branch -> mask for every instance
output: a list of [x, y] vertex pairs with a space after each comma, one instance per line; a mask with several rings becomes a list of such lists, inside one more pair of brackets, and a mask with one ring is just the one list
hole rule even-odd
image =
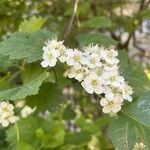
[[69, 34], [72, 28], [73, 23], [75, 18], [78, 6], [78, 4], [79, 0], [75, 0], [74, 5], [73, 11], [69, 24], [67, 28], [67, 30], [64, 36], [64, 39], [66, 39], [66, 38]]

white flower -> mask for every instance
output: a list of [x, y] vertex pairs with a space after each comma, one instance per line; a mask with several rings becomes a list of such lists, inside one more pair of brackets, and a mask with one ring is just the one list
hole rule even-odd
[[129, 101], [130, 103], [132, 101], [132, 97], [131, 96], [133, 92], [132, 88], [126, 84], [123, 84], [121, 87], [122, 90], [122, 94], [124, 99]]
[[95, 74], [90, 74], [92, 75], [88, 75], [81, 84], [86, 91], [91, 94], [95, 93], [94, 92], [98, 94], [104, 93], [103, 92], [102, 81], [100, 77], [99, 77]]
[[100, 102], [101, 106], [103, 106], [103, 112], [106, 113], [116, 113], [121, 110], [121, 107], [123, 100], [121, 96], [122, 95], [117, 94], [119, 95], [117, 95], [110, 99], [104, 98], [102, 98]]
[[[113, 96], [117, 93], [114, 93], [112, 88], [109, 86], [105, 86], [103, 87], [105, 96], [107, 99], [111, 99], [115, 97]], [[119, 93], [119, 92], [118, 91], [118, 93]]]
[[41, 62], [42, 68], [43, 66], [45, 68], [49, 66], [52, 67], [56, 65], [57, 59], [59, 56], [59, 60], [62, 62], [65, 62], [66, 61], [65, 56], [66, 47], [63, 45], [63, 41], [58, 41], [54, 39], [52, 40], [48, 40], [48, 41], [44, 43], [47, 45], [43, 47], [43, 52], [44, 50], [43, 57], [43, 61]]
[[145, 150], [146, 149], [146, 145], [145, 147], [144, 143], [140, 142], [141, 143], [135, 143], [133, 150]]
[[118, 66], [116, 65], [106, 64], [108, 63], [105, 64], [104, 62], [103, 67], [105, 71], [117, 71], [118, 70]]
[[[84, 54], [85, 55], [95, 54], [99, 54], [100, 52], [100, 47], [97, 45], [89, 44], [89, 45], [83, 48]], [[101, 49], [103, 49], [102, 46]]]
[[65, 72], [65, 76], [68, 76], [70, 78], [74, 78], [80, 82], [83, 80], [88, 73], [89, 71], [87, 68], [83, 67], [79, 69], [77, 68], [72, 67], [70, 68]]
[[56, 52], [59, 57], [60, 53], [58, 52], [62, 49], [64, 49], [63, 41], [58, 41], [55, 39], [51, 39], [53, 40], [49, 40], [45, 42], [45, 45], [47, 46], [43, 46], [43, 51], [47, 51], [47, 50], [51, 51], [55, 51], [55, 54]]
[[121, 86], [124, 82], [124, 78], [122, 76], [118, 75], [118, 72], [116, 71], [105, 71], [102, 76], [103, 76], [103, 80], [104, 78], [105, 80], [108, 85], [113, 85], [111, 86], [117, 87]]
[[45, 50], [43, 54], [43, 61], [41, 63], [42, 67], [44, 67], [45, 68], [49, 66], [52, 67], [56, 65], [58, 54], [57, 56], [57, 52], [56, 54], [54, 49], [54, 52], [53, 50], [49, 51], [50, 50]]
[[35, 112], [36, 108], [35, 106], [33, 109], [30, 107], [26, 105], [26, 107], [25, 105], [21, 111], [21, 117], [24, 118], [28, 117], [29, 115]]
[[25, 100], [19, 100], [16, 104], [17, 109], [18, 108], [22, 108], [25, 104]]
[[14, 109], [13, 105], [7, 102], [1, 102], [0, 105], [0, 125], [1, 123], [3, 127], [7, 127], [10, 123], [15, 123], [18, 119], [18, 117], [14, 115]]
[[62, 46], [61, 49], [59, 49], [60, 56], [57, 58], [61, 61], [60, 62], [64, 63], [65, 62], [67, 57], [66, 54], [66, 47], [64, 46]]
[[118, 52], [113, 49], [108, 49], [110, 50], [101, 50], [100, 53], [102, 59], [104, 60], [109, 64], [114, 65], [119, 63], [119, 60], [115, 57], [118, 56]]
[[94, 68], [101, 67], [102, 65], [100, 61], [100, 58], [98, 54], [90, 54], [92, 55], [87, 55], [87, 60], [86, 64], [89, 68], [93, 69]]
[[74, 66], [76, 68], [81, 68], [81, 61], [83, 58], [82, 52], [76, 49], [75, 50], [71, 49], [68, 49], [66, 52], [67, 57], [66, 60], [67, 64], [70, 66]]

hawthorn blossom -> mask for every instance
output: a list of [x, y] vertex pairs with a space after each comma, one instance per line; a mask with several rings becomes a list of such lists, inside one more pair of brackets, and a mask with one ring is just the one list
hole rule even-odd
[[11, 124], [15, 123], [18, 119], [18, 117], [14, 115], [14, 109], [13, 105], [8, 102], [0, 102], [0, 124], [4, 127], [10, 126], [8, 125]]
[[60, 56], [59, 51], [64, 48], [63, 41], [58, 41], [55, 39], [51, 39], [53, 40], [49, 40], [45, 42], [45, 46], [43, 46], [43, 51], [47, 51], [47, 50], [51, 51], [55, 50], [58, 54], [58, 56], [59, 54]]
[[103, 106], [103, 112], [106, 113], [116, 113], [121, 110], [121, 106], [123, 102], [123, 97], [122, 99], [121, 95], [117, 95], [111, 98], [112, 99], [102, 98], [100, 102], [101, 106]]
[[122, 95], [124, 99], [129, 101], [130, 103], [132, 101], [132, 97], [131, 96], [133, 92], [132, 88], [128, 85], [127, 84], [123, 84], [121, 87], [122, 91]]
[[59, 48], [59, 52], [60, 54], [58, 58], [60, 61], [60, 62], [64, 63], [65, 62], [67, 57], [66, 54], [66, 47], [64, 46], [62, 46], [60, 50]]
[[86, 63], [87, 67], [91, 68], [91, 69], [95, 68], [100, 67], [102, 66], [102, 62], [101, 64], [100, 59], [101, 59], [98, 54], [92, 54], [88, 56], [87, 57], [87, 62]]
[[99, 78], [96, 74], [92, 74], [88, 76], [87, 76], [81, 84], [86, 91], [91, 94], [95, 93], [94, 92], [98, 94], [104, 93], [103, 92], [102, 81], [100, 77]]
[[55, 50], [50, 50], [52, 51], [49, 50], [45, 50], [43, 54], [43, 61], [41, 63], [42, 67], [44, 67], [45, 68], [49, 66], [52, 67], [56, 65], [57, 59], [59, 55], [58, 54]]
[[36, 108], [35, 106], [33, 109], [30, 107], [26, 105], [26, 106], [23, 107], [21, 111], [21, 117], [24, 118], [28, 117], [30, 115], [35, 112]]
[[103, 75], [103, 77], [109, 86], [110, 85], [111, 85], [115, 87], [118, 87], [124, 83], [124, 78], [122, 76], [118, 75], [118, 71], [105, 71]]
[[117, 65], [113, 65], [105, 63], [103, 65], [103, 69], [106, 71], [113, 71], [118, 70], [118, 66]]
[[109, 64], [114, 65], [119, 63], [119, 60], [115, 57], [118, 56], [118, 52], [113, 49], [108, 49], [110, 50], [101, 50], [100, 53], [101, 58], [107, 62]]
[[74, 66], [76, 68], [81, 68], [81, 61], [83, 58], [82, 52], [76, 49], [72, 50], [74, 49], [68, 49], [66, 52], [67, 58], [66, 59], [66, 63], [70, 66]]
[[100, 54], [100, 50], [101, 50], [105, 49], [103, 47], [99, 47], [98, 45], [89, 44], [89, 45], [83, 48], [84, 54], [84, 55], [97, 54], [99, 55]]
[[87, 68], [83, 67], [80, 69], [76, 69], [78, 68], [71, 67], [71, 68], [67, 70], [64, 74], [66, 76], [68, 76], [68, 78], [74, 78], [80, 82], [82, 81], [89, 72], [89, 70]]
[[19, 100], [16, 104], [17, 109], [18, 108], [22, 108], [25, 104], [25, 100]]

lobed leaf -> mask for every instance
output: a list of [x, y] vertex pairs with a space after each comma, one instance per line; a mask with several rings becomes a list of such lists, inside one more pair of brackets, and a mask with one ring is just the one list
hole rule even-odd
[[19, 32], [14, 34], [9, 37], [11, 38], [9, 38], [4, 41], [0, 43], [0, 55], [4, 55], [9, 56], [10, 59], [15, 59], [17, 60], [24, 59], [29, 63], [34, 62], [41, 59], [42, 53], [42, 48], [44, 44], [44, 42], [48, 39], [50, 39], [54, 37], [54, 34], [51, 34], [53, 33], [41, 30], [31, 33]]
[[62, 92], [60, 88], [58, 88], [58, 86], [56, 84], [52, 83], [44, 83], [40, 88], [39, 93], [35, 93], [37, 94], [26, 98], [27, 102], [27, 104], [34, 107], [35, 106], [36, 106], [38, 110], [43, 111], [47, 110], [52, 111], [52, 112], [57, 111], [60, 106], [60, 105], [62, 102]]
[[[24, 77], [24, 81], [23, 85], [19, 86], [13, 88], [0, 90], [0, 100], [13, 100], [25, 98], [26, 96], [33, 95], [37, 94], [39, 90], [39, 88], [43, 82], [49, 75], [47, 72], [42, 70], [38, 68], [40, 66], [36, 65], [38, 66], [31, 69], [35, 69], [31, 71], [33, 72], [30, 72], [31, 73], [25, 76], [27, 77]], [[26, 73], [28, 73], [28, 71], [26, 71], [30, 68], [28, 66], [25, 70]]]
[[31, 32], [36, 31], [40, 29], [41, 29], [41, 28], [45, 22], [46, 22], [47, 18], [38, 17], [40, 18], [38, 18], [34, 16], [32, 17], [28, 20], [24, 20], [20, 25], [19, 27], [19, 31], [24, 32]]

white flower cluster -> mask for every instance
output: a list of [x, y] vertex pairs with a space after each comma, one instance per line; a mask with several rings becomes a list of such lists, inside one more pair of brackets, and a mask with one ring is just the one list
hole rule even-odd
[[6, 127], [17, 122], [20, 118], [20, 117], [15, 115], [15, 110], [14, 112], [15, 107], [18, 108], [20, 108], [21, 109], [20, 114], [21, 118], [25, 118], [29, 116], [31, 114], [35, 112], [36, 108], [37, 107], [33, 108], [33, 109], [26, 105], [25, 106], [25, 102], [23, 101], [21, 101], [17, 102], [16, 106], [14, 107], [11, 103], [2, 101], [1, 103], [0, 101], [0, 124], [4, 127]]
[[3, 127], [7, 127], [8, 125], [12, 123], [12, 124], [16, 122], [18, 119], [18, 117], [14, 115], [14, 106], [11, 104], [7, 102], [0, 102], [0, 123]]
[[46, 42], [46, 46], [43, 47], [43, 60], [41, 63], [42, 67], [48, 67], [48, 66], [52, 67], [56, 65], [57, 60], [59, 60], [63, 63], [66, 63], [68, 66], [68, 70], [63, 74], [69, 78], [74, 78], [80, 82], [83, 87], [88, 93], [92, 94], [94, 93], [99, 94], [103, 94], [105, 98], [102, 98], [100, 102], [101, 106], [103, 106], [103, 112], [106, 113], [116, 113], [120, 110], [122, 105], [123, 105], [124, 100], [126, 100], [130, 102], [132, 101], [132, 97], [131, 96], [133, 92], [131, 87], [125, 81], [125, 80], [119, 73], [118, 65], [119, 61], [117, 58], [118, 54], [118, 52], [112, 48], [107, 49], [103, 47], [99, 47], [98, 45], [90, 45], [86, 47], [85, 46], [81, 52], [77, 49], [69, 49], [64, 46], [63, 41], [56, 42], [58, 41], [53, 39], [53, 40]]

